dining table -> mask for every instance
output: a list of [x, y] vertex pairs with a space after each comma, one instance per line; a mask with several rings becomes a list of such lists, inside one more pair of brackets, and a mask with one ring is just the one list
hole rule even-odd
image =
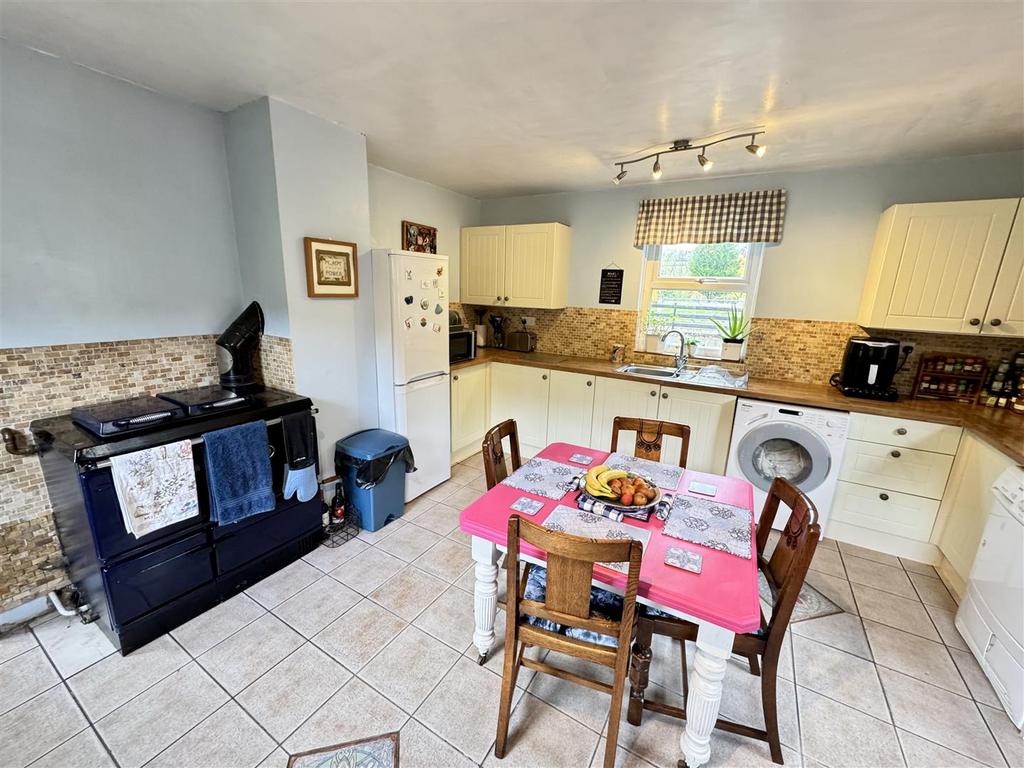
[[[753, 486], [746, 480], [684, 469], [674, 487], [662, 489], [665, 494], [709, 497], [690, 490], [694, 483], [714, 486], [714, 501], [751, 510], [751, 558], [675, 538], [662, 532], [664, 522], [653, 513], [646, 521], [626, 517], [623, 522], [649, 531], [649, 539], [644, 549], [636, 601], [698, 625], [694, 664], [689, 674], [686, 717], [679, 743], [688, 768], [699, 768], [710, 760], [713, 729], [719, 714], [725, 676], [735, 634], [759, 630], [761, 618], [756, 557], [754, 553]], [[472, 557], [475, 563], [473, 642], [483, 664], [495, 643], [494, 629], [498, 602], [498, 563], [502, 552], [506, 550], [508, 519], [516, 514], [541, 526], [558, 506], [575, 507], [578, 490], [569, 487], [562, 498], [556, 500], [503, 482], [495, 485], [460, 513], [460, 528], [471, 536]], [[541, 451], [537, 457], [578, 469], [579, 476], [608, 460], [609, 452], [556, 441]], [[626, 580], [625, 574], [596, 563], [593, 574], [593, 585], [622, 595]], [[668, 548], [673, 547], [695, 552], [703, 556], [699, 574], [665, 563]], [[511, 509], [523, 496], [543, 504], [533, 515]], [[527, 550], [521, 559], [543, 565], [543, 552]]]

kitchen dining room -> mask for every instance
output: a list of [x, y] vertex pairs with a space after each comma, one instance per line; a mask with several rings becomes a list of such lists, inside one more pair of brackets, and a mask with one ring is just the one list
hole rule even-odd
[[0, 766], [678, 766], [1015, 766], [1024, 763], [1024, 122], [1024, 12], [1018, 3], [387, 3], [0, 3], [0, 682]]

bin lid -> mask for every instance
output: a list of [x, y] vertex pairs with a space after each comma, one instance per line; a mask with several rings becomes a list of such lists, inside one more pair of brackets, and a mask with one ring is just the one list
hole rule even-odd
[[359, 460], [371, 460], [406, 449], [409, 445], [408, 439], [402, 435], [382, 429], [367, 429], [349, 435], [336, 442], [336, 451]]

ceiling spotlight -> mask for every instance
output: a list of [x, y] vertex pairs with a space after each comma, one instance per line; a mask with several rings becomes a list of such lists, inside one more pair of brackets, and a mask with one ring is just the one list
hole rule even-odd
[[763, 145], [758, 145], [755, 141], [755, 136], [751, 134], [751, 143], [745, 147], [748, 152], [760, 158], [764, 156], [767, 148]]
[[656, 159], [652, 171], [652, 177], [656, 180], [661, 178], [662, 174], [662, 170], [660, 162], [660, 155], [656, 157]]
[[618, 185], [621, 181], [627, 174], [627, 172], [620, 164], [620, 171], [612, 180], [614, 184]]
[[697, 159], [700, 166], [704, 172], [710, 171], [714, 163], [711, 159], [707, 157], [705, 153], [706, 147], [701, 149], [701, 153], [698, 155]]
[[757, 137], [765, 133], [760, 126], [749, 131], [745, 130], [735, 133], [713, 135], [699, 140], [689, 139], [676, 139], [670, 145], [662, 144], [637, 153], [640, 156], [612, 163], [617, 167], [619, 172], [612, 180], [614, 184], [619, 184], [627, 173], [626, 166], [646, 162], [654, 158], [651, 174], [654, 180], [660, 180], [663, 174], [660, 157], [663, 153], [667, 155], [685, 151], [698, 151], [697, 160], [703, 172], [710, 172], [715, 163], [706, 154], [708, 148], [727, 142], [749, 139], [749, 144], [744, 146], [749, 153], [759, 158], [764, 156], [766, 147], [757, 143]]

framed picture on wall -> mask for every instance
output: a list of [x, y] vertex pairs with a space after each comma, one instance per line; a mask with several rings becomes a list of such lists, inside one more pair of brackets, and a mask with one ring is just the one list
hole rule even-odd
[[434, 254], [438, 253], [436, 247], [437, 228], [404, 220], [401, 222], [402, 228], [402, 250]]
[[315, 298], [354, 298], [358, 296], [357, 248], [355, 243], [320, 238], [304, 237], [308, 296]]

